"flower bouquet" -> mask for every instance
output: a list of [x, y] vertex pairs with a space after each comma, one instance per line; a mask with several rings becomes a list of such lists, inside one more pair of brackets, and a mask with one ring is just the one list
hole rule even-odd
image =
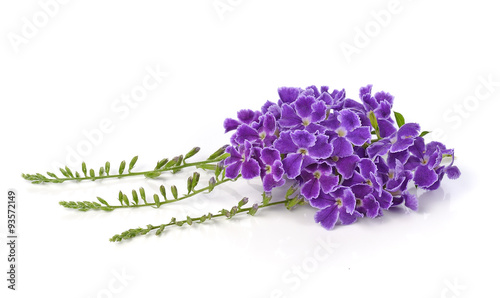
[[[411, 188], [420, 188], [431, 191], [437, 189], [445, 174], [451, 179], [460, 177], [460, 171], [454, 164], [454, 150], [439, 142], [425, 142], [424, 137], [429, 131], [421, 131], [418, 123], [407, 123], [400, 113], [392, 111], [394, 96], [383, 91], [372, 94], [372, 85], [360, 88], [359, 101], [347, 98], [344, 90], [329, 91], [327, 86], [300, 88], [282, 87], [278, 89], [279, 98], [277, 102], [266, 101], [259, 112], [245, 109], [238, 112], [235, 119], [229, 118], [224, 121], [225, 133], [231, 132], [230, 144], [222, 147], [205, 160], [194, 162], [189, 161], [201, 149], [197, 146], [184, 155], [158, 161], [153, 170], [138, 172], [132, 171], [139, 157], [135, 157], [128, 163], [122, 160], [117, 173], [110, 173], [110, 163], [106, 162], [99, 170], [89, 169], [83, 162], [81, 172], [66, 167], [60, 169], [62, 177], [48, 171], [46, 175], [39, 174], [23, 174], [24, 178], [36, 184], [72, 181], [95, 180], [142, 175], [148, 178], [155, 178], [166, 172], [176, 173], [186, 168], [193, 167], [213, 174], [205, 187], [199, 187], [200, 173], [194, 172], [187, 180], [187, 190], [181, 194], [176, 186], [171, 186], [168, 196], [165, 185], [161, 185], [158, 192], [149, 197], [142, 187], [128, 195], [120, 191], [118, 195], [119, 204], [114, 205], [99, 197], [93, 202], [62, 201], [59, 205], [81, 211], [96, 210], [110, 211], [121, 208], [156, 207], [186, 199], [205, 192], [210, 192], [223, 183], [244, 179], [260, 178], [262, 182], [262, 201], [247, 208], [248, 198], [241, 199], [231, 208], [181, 220], [174, 218], [163, 224], [131, 229], [111, 237], [110, 241], [119, 241], [154, 231], [159, 236], [168, 226], [179, 226], [201, 223], [219, 217], [230, 218], [241, 213], [255, 215], [258, 210], [269, 206], [282, 205], [288, 209], [307, 204], [317, 209], [314, 220], [329, 231], [338, 223], [348, 225], [363, 217], [375, 218], [383, 215], [383, 211], [403, 204], [414, 211], [418, 209], [418, 201]], [[277, 200], [272, 200], [272, 190], [286, 185], [286, 194]]]

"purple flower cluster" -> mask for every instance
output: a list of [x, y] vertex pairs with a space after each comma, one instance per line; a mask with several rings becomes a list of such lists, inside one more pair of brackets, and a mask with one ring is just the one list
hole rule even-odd
[[[454, 151], [437, 142], [425, 143], [417, 123], [402, 123], [393, 119], [392, 109], [394, 97], [387, 92], [378, 92], [372, 95], [372, 85], [360, 88], [360, 102], [347, 98], [344, 90], [334, 90], [330, 93], [328, 87], [311, 86], [304, 89], [284, 87], [278, 89], [279, 99], [277, 103], [267, 101], [260, 111], [242, 110], [237, 113], [237, 119], [225, 119], [224, 126], [226, 132], [235, 131], [231, 137], [231, 145], [226, 149], [230, 155], [225, 161], [226, 177], [251, 179], [260, 176], [262, 180], [264, 191], [269, 192], [274, 188], [284, 185], [286, 179], [295, 181], [300, 187], [300, 194], [311, 206], [319, 209], [314, 220], [327, 229], [332, 229], [339, 220], [343, 224], [349, 224], [364, 216], [372, 218], [383, 215], [382, 211], [404, 203], [408, 208], [416, 210], [418, 206], [417, 198], [407, 190], [411, 182], [421, 189], [436, 190], [445, 174], [453, 180], [460, 176], [460, 170], [453, 165]], [[442, 166], [442, 157], [451, 157], [451, 163]]]

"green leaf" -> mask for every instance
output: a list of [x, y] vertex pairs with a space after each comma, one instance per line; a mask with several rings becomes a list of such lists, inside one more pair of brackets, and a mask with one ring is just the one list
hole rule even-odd
[[137, 190], [132, 190], [132, 194], [133, 200], [136, 206], [137, 204], [138, 206], [138, 195], [136, 191]]
[[74, 178], [74, 176], [72, 172], [69, 168], [70, 167], [66, 166], [65, 169], [69, 176], [73, 178]]
[[207, 160], [213, 160], [217, 158], [222, 155], [225, 151], [227, 147], [228, 146], [224, 146], [220, 148], [211, 155], [209, 156]]
[[103, 199], [99, 197], [97, 197], [97, 200], [103, 204], [107, 206], [111, 206], [107, 203], [108, 202]]
[[126, 162], [124, 161], [122, 161], [119, 168], [119, 175], [122, 175], [124, 171], [126, 164]]
[[153, 199], [154, 197], [154, 201], [158, 209], [161, 205], [160, 204], [160, 200], [158, 195], [156, 194], [154, 194]]
[[154, 170], [157, 170], [163, 167], [168, 161], [168, 159], [166, 158], [163, 159], [157, 162], [157, 164]]
[[122, 206], [123, 206], [123, 194], [121, 190], [119, 193], [118, 199]]
[[187, 186], [188, 194], [190, 194], [193, 189], [193, 178], [191, 175], [189, 178], [188, 176], [187, 182]]
[[57, 179], [58, 178], [55, 174], [51, 172], [47, 172], [48, 177], [49, 176]]
[[171, 187], [171, 191], [174, 198], [176, 201], [178, 198], [178, 193], [177, 189], [175, 185], [172, 185]]
[[213, 191], [214, 187], [215, 189], [216, 182], [215, 177], [211, 177], [209, 181], [209, 186], [208, 190], [209, 192]]
[[164, 185], [161, 185], [160, 188], [161, 195], [164, 197], [165, 201], [167, 201], [166, 192]]
[[59, 168], [60, 171], [65, 177], [70, 178], [69, 174], [63, 169], [61, 168]]
[[420, 137], [424, 137], [426, 135], [430, 133], [430, 131], [423, 131], [420, 135]]
[[136, 157], [133, 157], [129, 164], [128, 170], [129, 174], [135, 165], [138, 159], [138, 156], [134, 156]]
[[394, 111], [394, 115], [398, 126], [399, 127], [403, 126], [405, 124], [405, 120], [402, 114], [398, 113], [399, 112]]
[[82, 171], [84, 174], [86, 178], [87, 176], [87, 170], [86, 163], [84, 162], [82, 162]]
[[148, 172], [143, 175], [147, 178], [155, 178], [161, 175], [161, 172], [159, 171], [151, 171], [153, 172]]
[[123, 199], [124, 203], [128, 206], [130, 206], [130, 203], [128, 198], [127, 195], [123, 194]]
[[263, 192], [262, 196], [263, 198], [263, 204], [264, 206], [268, 204], [269, 204], [269, 203], [271, 200], [272, 196], [269, 195], [269, 196], [265, 193], [267, 192]]
[[195, 155], [196, 154], [200, 151], [200, 147], [195, 147], [189, 151], [185, 156], [184, 160], [185, 160]]
[[194, 191], [195, 188], [198, 184], [200, 178], [200, 174], [198, 172], [194, 172], [193, 174], [192, 185], [192, 190]]
[[246, 204], [247, 204], [249, 199], [246, 197], [243, 198], [243, 199], [238, 202], [238, 209], [245, 205]]
[[105, 164], [105, 171], [108, 176], [109, 176], [110, 167], [110, 163], [108, 160]]
[[145, 204], [147, 204], [147, 202], [144, 188], [142, 187], [139, 188], [140, 195]]
[[370, 111], [368, 114], [370, 122], [372, 126], [375, 130], [377, 133], [378, 136], [379, 127], [378, 126], [378, 122], [376, 117], [373, 111]]
[[259, 206], [256, 202], [248, 212], [249, 215], [254, 216], [259, 208]]

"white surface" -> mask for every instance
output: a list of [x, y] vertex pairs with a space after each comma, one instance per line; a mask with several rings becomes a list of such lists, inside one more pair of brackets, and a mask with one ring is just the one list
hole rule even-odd
[[[22, 35], [24, 18], [31, 20], [43, 11], [38, 1], [3, 1], [0, 6], [1, 183], [2, 203], [0, 215], [2, 239], [5, 239], [7, 188], [17, 189], [19, 210], [18, 291], [10, 291], [2, 281], [1, 297], [154, 297], [207, 295], [211, 297], [311, 297], [318, 295], [345, 297], [379, 296], [392, 297], [492, 297], [498, 295], [497, 283], [500, 264], [498, 237], [497, 146], [499, 83], [489, 91], [480, 86], [483, 77], [500, 82], [500, 54], [498, 8], [490, 1], [459, 2], [455, 1], [359, 1], [222, 1], [233, 8], [219, 16], [211, 1], [72, 1], [60, 6], [40, 29], [17, 48], [11, 44], [12, 34]], [[242, 108], [258, 109], [267, 100], [277, 100], [276, 88], [283, 85], [304, 87], [313, 84], [346, 89], [349, 97], [357, 98], [358, 88], [369, 83], [396, 96], [395, 109], [427, 130], [440, 131], [448, 146], [456, 148], [457, 162], [463, 174], [457, 182], [445, 179], [439, 191], [421, 194], [419, 212], [387, 212], [384, 217], [326, 231], [313, 222], [314, 209], [302, 208], [289, 212], [278, 207], [263, 211], [254, 218], [243, 216], [230, 221], [220, 220], [190, 228], [172, 229], [161, 237], [140, 237], [120, 244], [108, 243], [107, 238], [128, 228], [168, 222], [171, 216], [195, 215], [229, 206], [244, 196], [259, 201], [258, 180], [227, 185], [212, 194], [161, 208], [125, 211], [77, 213], [58, 206], [58, 200], [93, 200], [96, 194], [112, 201], [118, 191], [144, 185], [150, 192], [162, 183], [184, 185], [184, 176], [172, 181], [168, 175], [154, 182], [139, 178], [108, 182], [34, 186], [22, 180], [20, 174], [54, 170], [55, 163], [66, 163], [69, 148], [78, 148], [86, 138], [83, 132], [95, 129], [107, 118], [113, 127], [82, 159], [95, 168], [109, 159], [115, 170], [119, 162], [139, 154], [138, 168], [147, 169], [160, 159], [184, 153], [194, 146], [202, 146], [201, 158], [229, 141], [223, 133], [222, 122]], [[148, 77], [148, 67], [169, 73], [126, 115], [119, 96], [130, 93]], [[348, 61], [340, 48], [343, 42], [352, 44], [367, 27], [372, 35]], [[6, 272], [7, 245], [0, 245], [0, 272]], [[468, 104], [469, 112], [460, 116], [451, 109]], [[479, 89], [485, 100], [470, 99]], [[386, 16], [377, 26], [376, 15]], [[390, 18], [379, 11], [391, 9]], [[115, 278], [125, 272], [126, 280]]]

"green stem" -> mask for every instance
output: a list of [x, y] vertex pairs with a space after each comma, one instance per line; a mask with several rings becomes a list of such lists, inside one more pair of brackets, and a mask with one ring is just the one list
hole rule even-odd
[[176, 165], [169, 167], [152, 170], [148, 171], [136, 172], [132, 172], [120, 174], [95, 176], [73, 177], [49, 178], [39, 174], [22, 174], [23, 178], [30, 181], [35, 184], [46, 183], [62, 183], [68, 181], [78, 181], [91, 180], [91, 181], [107, 179], [112, 178], [119, 178], [143, 175], [147, 177], [157, 177], [164, 172], [173, 171], [178, 171], [184, 168], [193, 167], [193, 166], [198, 167], [209, 164], [214, 164], [224, 160], [227, 156], [223, 155], [214, 159], [196, 162], [188, 163], [184, 163], [181, 165]]
[[229, 181], [235, 181], [242, 176], [240, 175], [234, 179], [225, 178], [217, 181], [213, 184], [203, 188], [197, 190], [193, 190], [189, 193], [181, 197], [176, 199], [166, 200], [148, 203], [146, 202], [142, 204], [127, 203], [120, 205], [102, 205], [96, 202], [82, 201], [84, 202], [64, 201], [58, 202], [61, 206], [72, 209], [76, 209], [80, 211], [96, 210], [111, 211], [121, 208], [133, 208], [144, 207], [149, 206], [158, 208], [162, 205], [171, 203], [183, 200], [194, 196], [198, 194], [206, 191], [211, 192], [215, 187], [220, 185]]
[[[191, 225], [194, 223], [202, 223], [206, 221], [214, 218], [226, 216], [229, 219], [235, 215], [240, 213], [247, 212], [252, 215], [255, 214], [256, 210], [261, 208], [268, 207], [276, 205], [285, 204], [290, 201], [290, 199], [286, 199], [281, 201], [273, 202], [265, 204], [266, 203], [255, 204], [254, 206], [246, 208], [241, 208], [236, 206], [231, 209], [236, 211], [232, 212], [225, 210], [221, 210], [220, 213], [213, 215], [210, 212], [209, 214], [194, 218], [187, 217], [187, 220], [177, 221], [173, 217], [171, 222], [167, 224], [155, 225], [149, 225], [145, 228], [130, 229], [120, 234], [115, 235], [109, 239], [111, 242], [115, 242], [120, 241], [124, 239], [129, 239], [135, 237], [139, 235], [144, 235], [156, 229], [156, 235], [160, 235], [166, 227], [173, 226], [181, 226], [187, 223], [187, 224]], [[252, 213], [250, 212], [255, 211]]]

